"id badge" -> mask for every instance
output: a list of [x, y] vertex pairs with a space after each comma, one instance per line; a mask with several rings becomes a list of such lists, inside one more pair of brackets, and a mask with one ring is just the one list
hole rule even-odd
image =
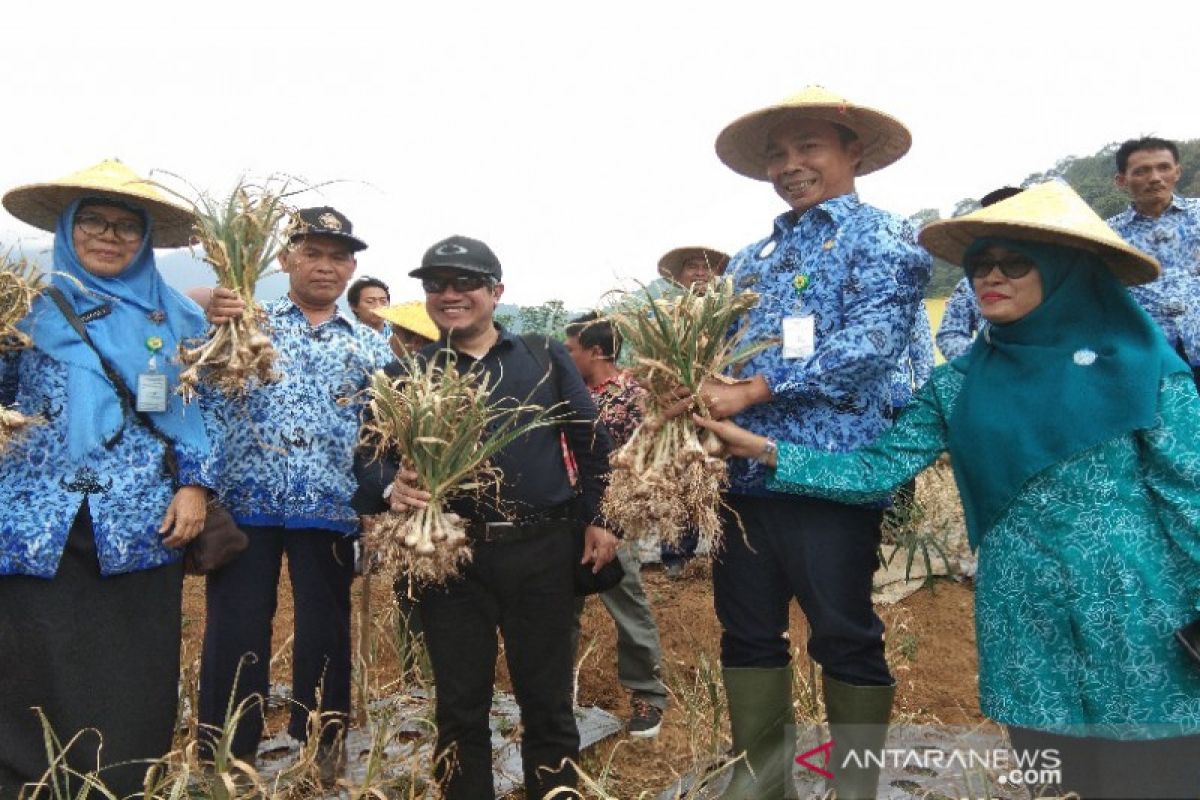
[[815, 318], [811, 315], [804, 316], [792, 316], [784, 317], [782, 321], [782, 357], [786, 359], [796, 359], [810, 357], [815, 351]]
[[165, 412], [167, 408], [167, 375], [160, 373], [143, 373], [138, 375], [137, 383], [136, 410], [140, 412]]

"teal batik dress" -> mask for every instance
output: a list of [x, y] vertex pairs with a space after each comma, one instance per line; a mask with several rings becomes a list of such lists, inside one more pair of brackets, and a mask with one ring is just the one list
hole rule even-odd
[[[1161, 388], [1155, 428], [1114, 438], [1033, 475], [993, 526], [979, 536], [976, 611], [981, 708], [987, 716], [1003, 723], [1069, 735], [1127, 739], [1152, 739], [1200, 733], [1200, 666], [1189, 660], [1171, 633], [1200, 616], [1200, 403], [1189, 374], [1167, 376]], [[847, 453], [825, 453], [782, 443], [769, 488], [857, 504], [878, 500], [919, 472], [947, 448], [947, 426], [962, 384], [963, 374], [943, 364], [911, 402], [894, 426], [870, 447]], [[1004, 441], [978, 443], [981, 448], [1004, 448]]]

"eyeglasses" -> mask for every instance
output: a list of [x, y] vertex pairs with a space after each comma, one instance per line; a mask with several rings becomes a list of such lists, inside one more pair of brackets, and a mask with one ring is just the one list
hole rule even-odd
[[137, 242], [143, 238], [145, 230], [141, 222], [130, 220], [120, 220], [112, 222], [99, 215], [89, 214], [83, 214], [76, 217], [75, 226], [88, 235], [96, 237], [103, 236], [110, 228], [118, 240], [128, 243]]
[[465, 293], [492, 286], [493, 282], [491, 277], [471, 275], [459, 275], [451, 277], [431, 277], [422, 279], [422, 286], [424, 291], [429, 294], [441, 294], [449, 287], [453, 287], [456, 293]]
[[991, 273], [993, 269], [999, 269], [1004, 276], [1010, 279], [1019, 279], [1028, 274], [1036, 265], [1030, 259], [1020, 256], [1013, 256], [1002, 258], [985, 257], [968, 260], [963, 266], [967, 279], [974, 280], [981, 278]]

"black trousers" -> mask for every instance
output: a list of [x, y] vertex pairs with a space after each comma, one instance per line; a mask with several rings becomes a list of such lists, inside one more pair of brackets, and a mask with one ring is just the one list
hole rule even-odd
[[[32, 707], [40, 707], [63, 745], [85, 730], [68, 751], [67, 766], [81, 773], [93, 772], [102, 758], [100, 779], [121, 798], [140, 790], [148, 761], [163, 757], [171, 748], [177, 710], [181, 625], [182, 563], [101, 578], [90, 517], [85, 502], [73, 523], [58, 571], [52, 580], [20, 576], [0, 576], [0, 799], [16, 798], [22, 783], [39, 781], [48, 766], [41, 725]], [[59, 774], [71, 797], [81, 789], [82, 781]]]
[[417, 605], [436, 684], [437, 770], [447, 800], [490, 800], [494, 798], [489, 720], [498, 648], [497, 628], [503, 636], [507, 665], [521, 713], [522, 733], [521, 749], [527, 798], [541, 798], [553, 788], [575, 786], [574, 769], [562, 766], [564, 759], [578, 760], [579, 737], [572, 709], [573, 540], [566, 522], [562, 530], [519, 542], [474, 544], [474, 558], [460, 577], [438, 587], [425, 587], [417, 592]]
[[722, 627], [721, 656], [724, 667], [780, 667], [789, 664], [788, 618], [790, 601], [797, 598], [812, 632], [806, 648], [828, 676], [852, 685], [889, 685], [894, 683], [884, 658], [883, 626], [871, 603], [872, 576], [877, 566], [882, 511], [813, 499], [728, 495], [722, 550], [713, 562], [714, 604]]
[[[292, 586], [295, 627], [292, 667], [292, 707], [288, 733], [302, 741], [307, 739], [308, 711], [321, 707], [324, 739], [331, 740], [343, 729], [349, 716], [351, 672], [350, 591], [354, 571], [353, 539], [329, 530], [242, 526], [250, 545], [238, 558], [206, 579], [206, 622], [200, 679], [199, 718], [202, 725], [202, 741], [212, 741], [215, 730], [224, 726], [231, 697], [234, 709], [245, 699], [256, 695], [265, 700], [269, 693], [272, 621], [276, 610], [278, 581], [284, 552]], [[241, 719], [233, 740], [233, 755], [245, 759], [254, 757], [264, 726], [262, 703], [251, 702], [252, 707]]]
[[1038, 767], [1047, 766], [1046, 752], [1051, 750], [1060, 763], [1061, 783], [1049, 790], [1056, 795], [1074, 792], [1083, 800], [1128, 800], [1142, 798], [1157, 800], [1200, 797], [1200, 735], [1151, 740], [1118, 740], [1068, 736], [1009, 725], [1008, 730], [1012, 747]]

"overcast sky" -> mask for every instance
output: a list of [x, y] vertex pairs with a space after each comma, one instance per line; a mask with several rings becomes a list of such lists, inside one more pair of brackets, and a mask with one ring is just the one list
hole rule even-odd
[[[334, 204], [349, 215], [370, 248], [360, 256], [359, 271], [391, 282], [394, 301], [418, 295], [407, 274], [429, 244], [455, 232], [486, 240], [505, 264], [506, 301], [531, 304], [555, 297], [582, 308], [623, 279], [652, 279], [658, 256], [675, 245], [704, 244], [732, 251], [764, 235], [783, 205], [768, 185], [737, 176], [714, 157], [714, 137], [731, 120], [814, 83], [894, 115], [913, 131], [914, 147], [900, 163], [858, 181], [863, 199], [906, 215], [933, 206], [947, 214], [956, 202], [1047, 168], [1063, 155], [1088, 155], [1109, 142], [1153, 132], [1176, 140], [1200, 137], [1194, 48], [1200, 23], [1195, 3], [1006, 2], [604, 2], [361, 3], [349, 0], [5, 4], [1, 189], [61, 176], [107, 157], [119, 157], [140, 172], [166, 169], [220, 194], [242, 173], [289, 172], [315, 182], [340, 180], [304, 204]], [[0, 211], [0, 240], [33, 249], [47, 246], [34, 230]]]

